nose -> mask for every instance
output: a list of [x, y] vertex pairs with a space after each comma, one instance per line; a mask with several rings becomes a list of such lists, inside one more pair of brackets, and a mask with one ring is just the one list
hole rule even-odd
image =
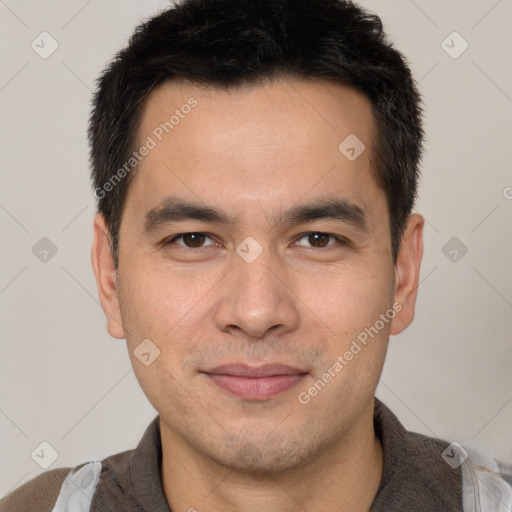
[[218, 328], [223, 331], [242, 331], [247, 337], [263, 339], [270, 331], [275, 335], [296, 329], [299, 323], [298, 298], [292, 289], [292, 284], [285, 265], [279, 262], [277, 256], [272, 254], [265, 250], [254, 261], [249, 263], [235, 254], [232, 270], [227, 274], [215, 315], [215, 320]]

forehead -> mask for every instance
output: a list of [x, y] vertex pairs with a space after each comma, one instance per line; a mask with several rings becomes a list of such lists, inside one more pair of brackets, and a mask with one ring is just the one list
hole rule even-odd
[[147, 145], [150, 140], [152, 148], [140, 162], [128, 194], [147, 210], [170, 194], [211, 204], [239, 207], [241, 214], [256, 205], [277, 211], [307, 195], [312, 199], [328, 192], [333, 196], [337, 192], [370, 209], [384, 199], [371, 174], [374, 123], [370, 102], [363, 94], [348, 86], [321, 81], [278, 79], [255, 85], [227, 89], [199, 86], [184, 82], [166, 82], [152, 92], [141, 113], [137, 146]]
[[[212, 86], [201, 86], [182, 81], [167, 81], [152, 91], [142, 110], [141, 121], [138, 132], [139, 137], [153, 133], [158, 138], [158, 127], [167, 122], [167, 130], [163, 129], [162, 138], [170, 134], [178, 143], [182, 135], [189, 137], [193, 133], [204, 137], [188, 140], [197, 147], [206, 140], [214, 149], [224, 145], [224, 149], [235, 146], [240, 149], [234, 136], [238, 133], [246, 137], [250, 134], [253, 141], [243, 140], [251, 146], [257, 146], [271, 138], [275, 144], [296, 145], [312, 144], [335, 147], [341, 136], [355, 133], [369, 144], [374, 123], [370, 103], [366, 96], [350, 86], [323, 81], [288, 79], [283, 78], [225, 89]], [[178, 129], [179, 124], [187, 126], [187, 134], [182, 127]], [[197, 105], [189, 108], [190, 102]], [[215, 126], [218, 130], [210, 131]]]

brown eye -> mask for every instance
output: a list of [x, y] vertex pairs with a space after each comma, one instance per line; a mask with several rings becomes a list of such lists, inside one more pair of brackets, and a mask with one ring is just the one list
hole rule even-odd
[[308, 236], [308, 240], [314, 248], [315, 247], [325, 247], [327, 246], [329, 241], [330, 235], [323, 233], [310, 233]]
[[205, 245], [205, 240], [210, 239], [211, 241], [211, 237], [202, 233], [198, 233], [192, 232], [178, 235], [173, 237], [164, 243], [164, 245], [175, 245], [182, 248], [200, 248], [205, 247], [209, 245], [215, 245], [215, 243], [213, 242]]
[[[295, 245], [317, 248], [327, 248], [331, 246], [336, 245], [336, 240], [338, 243], [338, 245], [344, 245], [344, 241], [342, 238], [332, 235], [328, 233], [318, 232], [312, 232], [302, 235], [301, 237]], [[308, 243], [299, 243], [305, 241]]]
[[182, 239], [186, 246], [196, 248], [202, 246], [203, 243], [205, 238], [205, 235], [198, 233], [190, 233], [183, 235]]

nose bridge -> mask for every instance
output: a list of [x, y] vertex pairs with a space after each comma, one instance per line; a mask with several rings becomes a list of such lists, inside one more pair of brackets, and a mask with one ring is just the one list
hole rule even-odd
[[217, 320], [219, 328], [223, 330], [230, 326], [235, 326], [244, 331], [249, 336], [262, 338], [267, 330], [281, 326], [282, 331], [295, 328], [298, 321], [298, 314], [293, 295], [286, 285], [285, 276], [279, 277], [279, 272], [282, 267], [276, 254], [266, 247], [259, 246], [257, 253], [255, 243], [249, 240], [238, 247], [228, 281], [223, 289], [223, 294], [217, 313]]
[[273, 256], [267, 248], [254, 261], [250, 262], [246, 261], [242, 258], [236, 261], [234, 270], [241, 282], [241, 286], [239, 292], [257, 300], [261, 293], [270, 301], [272, 297], [276, 298], [272, 292], [277, 291], [276, 274], [276, 270], [270, 270], [278, 267], [274, 254]]
[[[277, 278], [275, 274], [276, 270], [271, 270], [279, 267], [276, 256], [266, 247], [253, 261], [244, 259], [244, 257], [235, 258], [234, 267], [234, 273], [238, 282], [233, 291], [238, 298], [252, 314], [267, 314], [273, 309], [275, 309], [276, 303], [283, 298], [283, 292], [280, 288], [281, 283]], [[239, 247], [238, 251], [244, 249]], [[251, 252], [255, 249], [250, 248]]]

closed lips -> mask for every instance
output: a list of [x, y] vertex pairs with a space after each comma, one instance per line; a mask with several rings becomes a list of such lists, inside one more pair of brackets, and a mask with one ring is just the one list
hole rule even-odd
[[269, 377], [283, 375], [298, 375], [308, 373], [305, 371], [288, 365], [276, 364], [265, 365], [258, 367], [253, 367], [242, 364], [225, 364], [203, 372], [203, 373], [223, 375], [229, 375], [250, 378], [254, 378]]

